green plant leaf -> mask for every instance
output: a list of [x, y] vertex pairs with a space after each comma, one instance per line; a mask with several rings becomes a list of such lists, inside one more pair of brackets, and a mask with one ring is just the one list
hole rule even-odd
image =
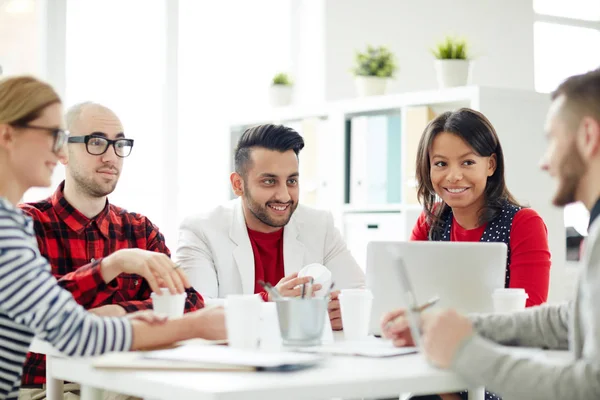
[[392, 77], [397, 69], [394, 56], [386, 47], [382, 46], [376, 47], [368, 45], [365, 52], [356, 52], [355, 57], [355, 65], [352, 69], [352, 71], [355, 75], [362, 76]]
[[436, 44], [434, 48], [430, 50], [433, 56], [437, 59], [459, 59], [466, 60], [468, 59], [467, 44], [466, 40], [462, 39], [459, 39], [448, 36], [442, 41]]
[[289, 86], [293, 84], [291, 79], [288, 74], [284, 73], [278, 73], [273, 77], [272, 84], [275, 85], [282, 85]]

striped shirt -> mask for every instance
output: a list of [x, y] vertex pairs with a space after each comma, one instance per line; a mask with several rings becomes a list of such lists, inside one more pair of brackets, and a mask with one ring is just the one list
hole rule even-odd
[[86, 312], [73, 298], [71, 294], [57, 285], [56, 279], [52, 276], [48, 262], [39, 253], [31, 219], [5, 199], [0, 197], [0, 399], [17, 399], [23, 365], [29, 346], [35, 336], [52, 344], [56, 349], [69, 356], [82, 356], [97, 355], [110, 351], [124, 351], [130, 349], [132, 342], [132, 327], [127, 319], [107, 317], [102, 318]]

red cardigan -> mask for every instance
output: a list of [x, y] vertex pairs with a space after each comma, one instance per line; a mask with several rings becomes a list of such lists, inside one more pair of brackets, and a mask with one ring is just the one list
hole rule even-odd
[[[546, 302], [548, 294], [550, 268], [551, 264], [546, 225], [540, 216], [531, 208], [523, 208], [516, 213], [512, 224], [509, 243], [511, 252], [510, 277], [509, 288], [524, 288], [528, 294], [527, 307], [538, 305]], [[451, 229], [451, 241], [476, 242], [480, 240], [487, 224], [477, 228], [469, 230], [462, 228], [454, 218]], [[419, 217], [411, 235], [411, 240], [428, 240], [429, 226], [426, 222], [424, 211]]]

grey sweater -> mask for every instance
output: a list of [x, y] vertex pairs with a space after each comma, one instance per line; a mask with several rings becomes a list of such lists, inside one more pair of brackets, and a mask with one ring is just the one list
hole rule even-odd
[[[518, 313], [476, 316], [472, 317], [476, 333], [463, 342], [453, 361], [452, 369], [458, 373], [473, 387], [484, 386], [489, 390], [502, 396], [504, 400], [519, 399], [600, 399], [600, 217], [593, 224], [586, 242], [582, 264], [582, 271], [575, 300], [561, 305], [535, 307]], [[571, 350], [573, 361], [561, 364], [548, 362], [538, 358], [527, 358], [523, 355], [504, 345]]]

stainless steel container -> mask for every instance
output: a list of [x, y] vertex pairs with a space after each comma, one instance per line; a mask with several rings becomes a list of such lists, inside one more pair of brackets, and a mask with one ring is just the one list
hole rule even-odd
[[293, 346], [311, 346], [320, 345], [327, 311], [328, 302], [326, 298], [285, 298], [280, 300], [275, 300], [278, 314], [280, 331], [284, 345]]

